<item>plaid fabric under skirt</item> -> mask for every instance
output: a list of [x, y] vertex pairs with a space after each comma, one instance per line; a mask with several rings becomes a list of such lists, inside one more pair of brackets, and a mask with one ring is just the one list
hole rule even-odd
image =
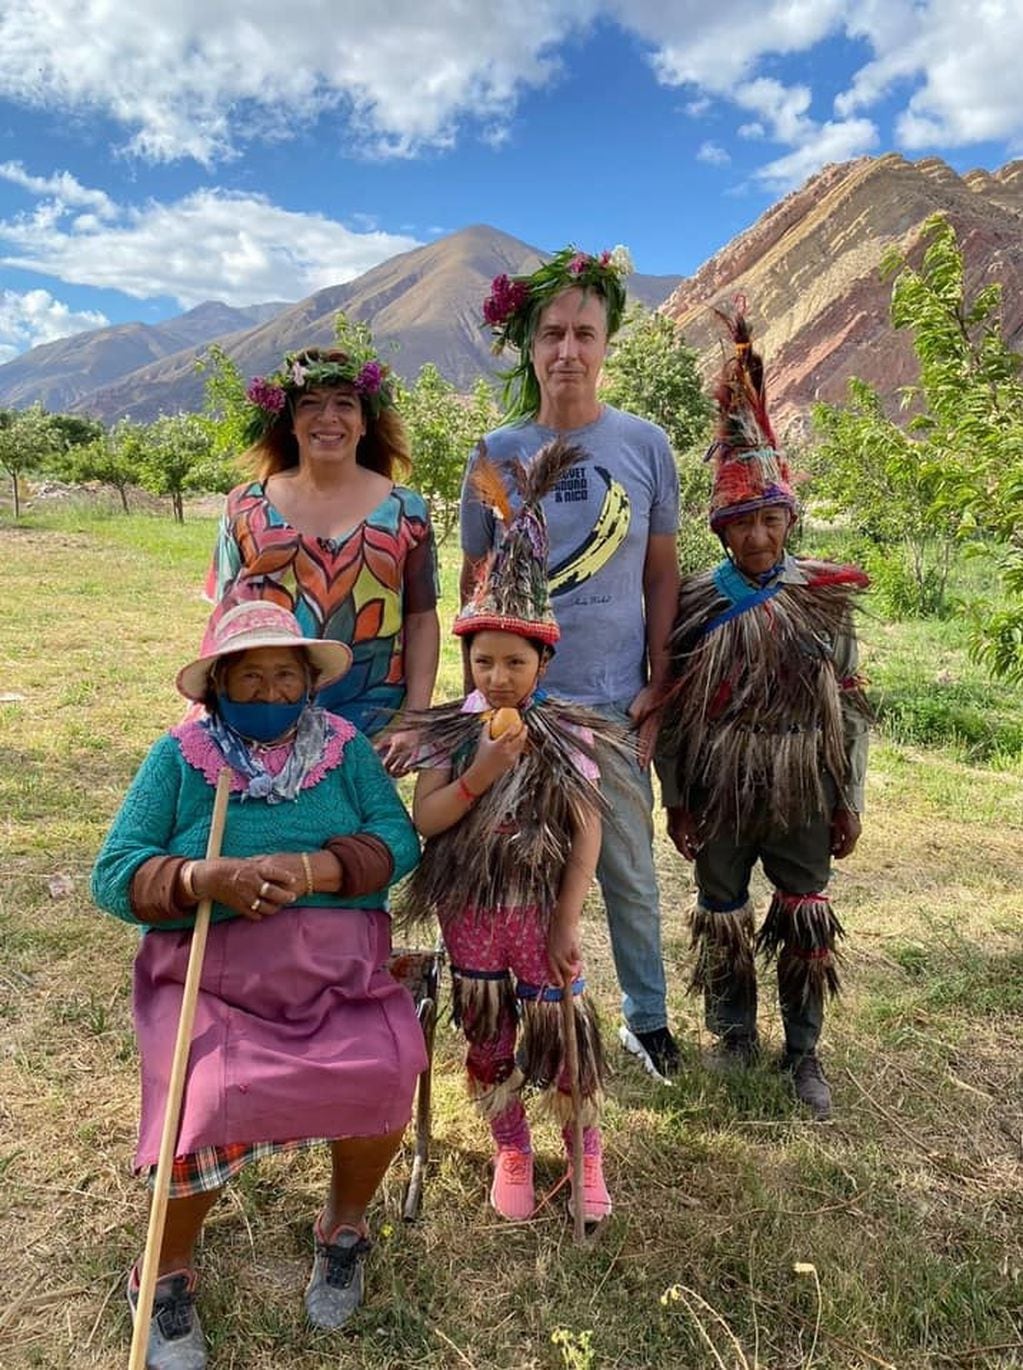
[[[328, 1143], [326, 1138], [301, 1138], [296, 1140], [244, 1143], [204, 1147], [174, 1160], [168, 1194], [171, 1199], [183, 1198], [220, 1189], [248, 1164], [279, 1153], [294, 1151]], [[150, 1187], [155, 1182], [156, 1166], [145, 1167]]]

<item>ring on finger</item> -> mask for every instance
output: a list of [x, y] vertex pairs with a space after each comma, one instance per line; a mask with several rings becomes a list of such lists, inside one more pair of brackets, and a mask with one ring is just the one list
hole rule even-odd
[[264, 880], [260, 886], [259, 897], [261, 899], [265, 897], [270, 888], [270, 885], [268, 881]]
[[261, 898], [256, 898], [250, 906], [250, 911], [255, 912], [259, 910], [262, 901]]

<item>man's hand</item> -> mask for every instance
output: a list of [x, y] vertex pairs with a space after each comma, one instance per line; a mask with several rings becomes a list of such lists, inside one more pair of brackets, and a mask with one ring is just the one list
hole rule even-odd
[[646, 769], [652, 759], [660, 723], [660, 713], [655, 709], [657, 692], [653, 686], [647, 685], [641, 689], [629, 705], [628, 714], [636, 727], [638, 742], [638, 761], [641, 769]]
[[831, 820], [831, 840], [830, 849], [833, 856], [837, 859], [844, 858], [853, 852], [857, 844], [862, 828], [860, 817], [855, 811], [838, 806], [833, 812]]
[[691, 811], [679, 806], [666, 808], [667, 828], [669, 837], [678, 851], [686, 860], [693, 861], [703, 844], [698, 816]]

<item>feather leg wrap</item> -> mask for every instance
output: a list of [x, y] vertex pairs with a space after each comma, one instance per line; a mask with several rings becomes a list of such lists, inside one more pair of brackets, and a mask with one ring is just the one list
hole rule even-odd
[[452, 1019], [455, 1025], [461, 1028], [468, 1042], [473, 1045], [487, 1044], [497, 1039], [508, 1026], [514, 1027], [518, 1020], [518, 1007], [510, 976], [506, 971], [497, 976], [482, 972], [470, 972], [452, 966]]
[[470, 1099], [479, 1112], [480, 1116], [488, 1122], [501, 1116], [520, 1093], [524, 1083], [524, 1077], [517, 1067], [512, 1066], [504, 1078], [490, 1082], [484, 1081], [471, 1072], [467, 1072], [467, 1091]]
[[766, 919], [756, 938], [756, 949], [768, 962], [777, 958], [780, 996], [789, 1002], [804, 1003], [811, 996], [835, 995], [840, 991], [838, 939], [844, 936], [844, 929], [835, 915], [829, 898], [824, 892], [796, 896], [776, 889]]
[[688, 988], [690, 993], [706, 993], [712, 996], [720, 992], [723, 983], [751, 985], [755, 983], [754, 938], [754, 906], [748, 897], [738, 908], [723, 911], [710, 909], [698, 902], [691, 916], [691, 947], [696, 953], [692, 976]]
[[[543, 1103], [547, 1112], [562, 1125], [572, 1120], [572, 1104], [569, 1086], [561, 990], [545, 987], [533, 996], [531, 986], [525, 996], [521, 984], [518, 992], [522, 1001], [522, 1034], [517, 1053], [517, 1064], [527, 1084], [543, 1092]], [[581, 987], [572, 989], [576, 1029], [583, 1125], [594, 1126], [599, 1120], [606, 1070], [599, 1020], [595, 1007]]]

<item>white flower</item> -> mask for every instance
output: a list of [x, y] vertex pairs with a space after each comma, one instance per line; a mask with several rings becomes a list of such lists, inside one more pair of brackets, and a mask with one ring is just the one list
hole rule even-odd
[[305, 385], [306, 377], [306, 369], [297, 361], [293, 363], [291, 370], [291, 381], [295, 386], [300, 388]]
[[621, 277], [625, 277], [631, 274], [634, 268], [630, 253], [624, 245], [618, 244], [611, 250], [609, 266]]

